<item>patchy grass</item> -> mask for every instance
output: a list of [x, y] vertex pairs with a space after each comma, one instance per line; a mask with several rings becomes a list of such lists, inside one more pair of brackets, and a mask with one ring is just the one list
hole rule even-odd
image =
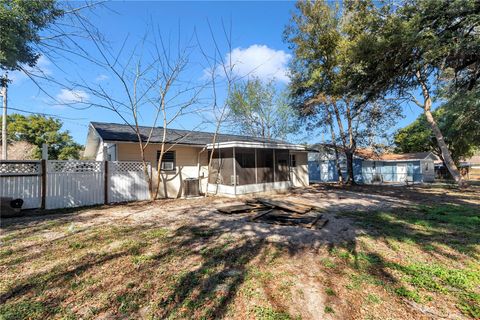
[[[120, 219], [96, 224], [71, 210], [66, 217], [60, 214], [50, 218], [2, 229], [0, 256], [0, 319], [94, 319], [98, 318], [211, 319], [221, 318], [248, 319], [372, 318], [426, 318], [421, 306], [437, 314], [463, 315], [473, 319], [480, 318], [480, 219], [478, 207], [450, 200], [463, 194], [449, 195], [448, 203], [427, 195], [410, 207], [366, 212], [340, 212], [337, 217], [350, 219], [356, 235], [353, 240], [328, 243], [313, 248], [304, 243], [269, 242], [252, 232], [244, 233], [241, 229], [253, 230], [251, 223], [241, 221], [229, 230], [203, 220], [171, 223], [162, 221], [162, 212], [149, 221]], [[199, 202], [198, 208], [191, 208], [190, 217], [207, 204]], [[83, 209], [78, 212], [92, 212], [101, 216], [101, 209]], [[315, 232], [302, 229], [291, 229], [297, 232]], [[264, 230], [274, 227], [258, 225]], [[275, 227], [280, 233], [286, 229]], [[456, 191], [448, 188], [449, 194]]]
[[[338, 258], [342, 258], [347, 266], [356, 271], [347, 285], [348, 290], [360, 289], [367, 283], [378, 285], [384, 283], [389, 291], [404, 299], [432, 306], [443, 301], [449, 304], [453, 301], [454, 307], [472, 318], [478, 318], [480, 314], [479, 294], [480, 282], [479, 246], [480, 242], [480, 216], [477, 207], [448, 204], [423, 205], [407, 210], [396, 210], [367, 213], [360, 215], [351, 212], [343, 214], [352, 218], [365, 229], [368, 235], [361, 238], [356, 248], [363, 247], [357, 251], [337, 250], [329, 253]], [[372, 301], [367, 295], [367, 301]]]

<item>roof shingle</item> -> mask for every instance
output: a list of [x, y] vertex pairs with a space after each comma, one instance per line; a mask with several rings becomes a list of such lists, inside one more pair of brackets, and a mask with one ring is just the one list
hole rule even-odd
[[[95, 129], [104, 141], [114, 141], [137, 142], [138, 138], [134, 129], [128, 125], [124, 124], [93, 122], [91, 124]], [[166, 137], [166, 142], [169, 143], [196, 145], [205, 145], [213, 142], [214, 133], [198, 131], [193, 131], [167, 128]], [[218, 134], [217, 136], [216, 143], [236, 141], [247, 142], [274, 143], [287, 143], [287, 142], [279, 140], [228, 134]], [[154, 127], [150, 143], [161, 143], [163, 135], [163, 127]], [[150, 133], [151, 127], [139, 126], [142, 141], [146, 141]]]

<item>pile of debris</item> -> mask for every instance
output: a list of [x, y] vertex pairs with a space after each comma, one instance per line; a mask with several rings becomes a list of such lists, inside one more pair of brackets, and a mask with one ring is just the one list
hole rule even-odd
[[318, 207], [314, 207], [307, 204], [298, 203], [294, 201], [262, 198], [256, 198], [251, 200], [247, 200], [244, 204], [239, 205], [235, 205], [217, 208], [218, 211], [223, 214], [250, 214], [249, 220], [255, 222], [259, 222], [283, 225], [298, 226], [306, 228], [317, 229], [321, 228], [328, 223], [328, 219], [324, 218], [320, 212]]

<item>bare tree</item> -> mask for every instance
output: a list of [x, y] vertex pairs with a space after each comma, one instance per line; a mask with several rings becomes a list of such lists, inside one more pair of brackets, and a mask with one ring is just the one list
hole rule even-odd
[[[165, 43], [159, 31], [150, 31], [130, 50], [126, 49], [128, 38], [124, 40], [120, 49], [115, 51], [108, 46], [100, 42], [94, 34], [90, 34], [90, 40], [94, 45], [98, 58], [89, 53], [89, 60], [106, 73], [119, 88], [114, 89], [101, 83], [93, 83], [83, 80], [70, 82], [70, 90], [81, 90], [91, 97], [86, 101], [75, 101], [75, 105], [82, 105], [87, 108], [93, 107], [106, 109], [113, 112], [123, 120], [135, 133], [144, 173], [149, 185], [155, 184], [155, 188], [150, 188], [150, 196], [152, 200], [157, 199], [159, 195], [161, 181], [165, 178], [162, 174], [161, 164], [164, 154], [187, 137], [186, 136], [174, 142], [168, 140], [168, 127], [182, 116], [192, 111], [198, 102], [200, 94], [205, 84], [194, 84], [182, 78], [189, 64], [189, 58], [194, 47], [190, 38], [185, 45], [181, 45], [179, 41], [173, 50], [171, 43]], [[163, 125], [155, 179], [149, 172], [146, 157], [146, 149], [151, 143], [159, 122]], [[146, 122], [144, 118], [148, 115], [152, 119], [146, 127], [139, 124]]]

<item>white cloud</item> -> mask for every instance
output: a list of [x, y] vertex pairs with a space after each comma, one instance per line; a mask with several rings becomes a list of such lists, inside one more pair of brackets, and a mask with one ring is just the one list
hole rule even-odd
[[288, 83], [289, 81], [287, 70], [287, 64], [291, 57], [291, 55], [281, 50], [276, 50], [264, 45], [260, 45], [254, 44], [247, 48], [236, 48], [226, 55], [225, 61], [231, 61], [233, 65], [233, 71], [236, 76], [242, 77], [255, 76], [263, 80], [269, 80], [274, 79], [281, 82]]
[[56, 98], [60, 104], [71, 104], [83, 102], [87, 102], [89, 98], [89, 96], [85, 91], [79, 90], [75, 90], [61, 89], [60, 93], [56, 95]]
[[[32, 67], [24, 66], [25, 70], [35, 76], [42, 77], [49, 76], [53, 74], [51, 67], [52, 63], [49, 59], [42, 55], [38, 59], [36, 66]], [[9, 73], [9, 77], [12, 81], [12, 84], [16, 85], [17, 84], [21, 84], [25, 80], [29, 78], [23, 71], [14, 71]]]
[[104, 74], [101, 74], [97, 76], [95, 80], [95, 81], [99, 82], [104, 81], [109, 79], [109, 77], [108, 76]]

